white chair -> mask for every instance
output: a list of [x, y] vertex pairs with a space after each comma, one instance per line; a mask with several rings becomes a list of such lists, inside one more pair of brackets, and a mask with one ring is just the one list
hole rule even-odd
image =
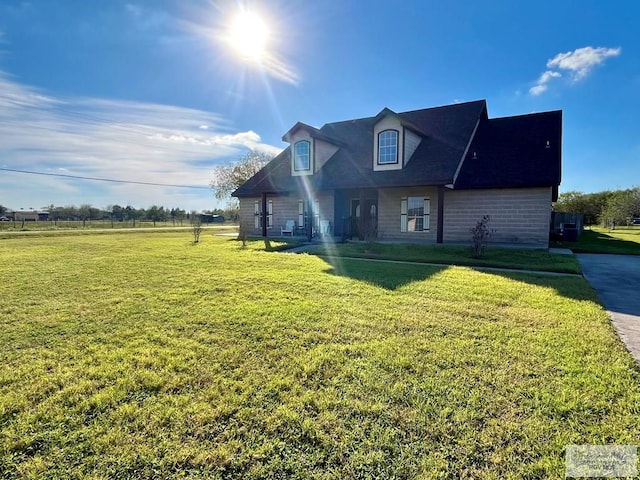
[[281, 236], [283, 236], [286, 234], [290, 234], [288, 235], [293, 236], [295, 228], [295, 221], [293, 220], [288, 220], [287, 219], [285, 227], [281, 227]]
[[328, 220], [321, 220], [320, 223], [320, 235], [323, 237], [330, 234], [331, 232], [330, 233], [331, 228], [330, 223]]

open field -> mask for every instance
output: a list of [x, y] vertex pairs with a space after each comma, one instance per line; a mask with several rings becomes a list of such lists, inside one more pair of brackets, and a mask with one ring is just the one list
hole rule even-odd
[[[137, 234], [149, 233], [154, 234], [184, 232], [191, 232], [194, 226], [156, 227], [148, 226], [141, 228], [128, 228], [124, 227], [120, 228], [63, 228], [39, 230], [35, 229], [13, 230], [0, 230], [0, 240], [7, 239], [25, 237], [50, 237], [82, 235]], [[217, 234], [226, 233], [237, 233], [237, 226], [233, 224], [227, 224], [223, 225], [203, 225], [202, 228], [203, 233], [208, 231]]]
[[640, 255], [640, 228], [628, 227], [619, 227], [615, 230], [609, 230], [608, 228], [592, 227], [584, 230], [578, 242], [554, 242], [559, 246], [572, 249], [575, 253], [604, 253], [634, 255]]
[[574, 256], [550, 253], [546, 250], [503, 248], [492, 246], [486, 248], [481, 258], [472, 258], [472, 247], [458, 246], [369, 243], [360, 242], [320, 246], [308, 250], [312, 254], [360, 258], [383, 259], [464, 266], [479, 266], [570, 273], [581, 273], [580, 266]]
[[[101, 229], [127, 229], [180, 228], [185, 228], [190, 226], [189, 220], [163, 221], [136, 220], [135, 223], [131, 220], [125, 221], [95, 220], [58, 220], [57, 222], [48, 221], [4, 221], [0, 222], [0, 232], [25, 231], [44, 231]], [[203, 224], [203, 226], [237, 228], [237, 224], [230, 222], [224, 223], [213, 223]]]
[[189, 232], [9, 238], [0, 242], [0, 477], [5, 478], [475, 478], [564, 478], [564, 447], [569, 444], [637, 444], [640, 437], [640, 374], [584, 279], [476, 272], [468, 268], [381, 264], [346, 260], [331, 264], [316, 256], [266, 252], [264, 241], [253, 241], [243, 250], [238, 241], [203, 234], [200, 245], [192, 245]]

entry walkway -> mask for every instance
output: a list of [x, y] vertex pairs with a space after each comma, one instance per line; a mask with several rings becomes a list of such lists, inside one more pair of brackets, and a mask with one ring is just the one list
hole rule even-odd
[[640, 363], [640, 256], [628, 255], [596, 254], [577, 254], [576, 256], [581, 265], [585, 277], [593, 287], [607, 310], [620, 337], [638, 363]]

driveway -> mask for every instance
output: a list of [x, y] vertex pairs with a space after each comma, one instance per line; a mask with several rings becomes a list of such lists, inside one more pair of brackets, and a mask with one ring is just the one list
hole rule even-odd
[[640, 363], [640, 256], [626, 255], [596, 254], [577, 254], [576, 256], [582, 267], [584, 275], [596, 291], [600, 299], [611, 316], [614, 325], [620, 337], [638, 363]]

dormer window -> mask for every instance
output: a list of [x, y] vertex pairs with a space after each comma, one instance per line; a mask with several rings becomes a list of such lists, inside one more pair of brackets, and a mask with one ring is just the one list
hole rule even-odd
[[300, 141], [294, 144], [294, 171], [308, 171], [311, 169], [310, 148], [310, 142], [305, 140], [306, 141]]
[[398, 131], [389, 129], [383, 131], [378, 134], [378, 157], [377, 162], [379, 165], [394, 164], [398, 164]]

